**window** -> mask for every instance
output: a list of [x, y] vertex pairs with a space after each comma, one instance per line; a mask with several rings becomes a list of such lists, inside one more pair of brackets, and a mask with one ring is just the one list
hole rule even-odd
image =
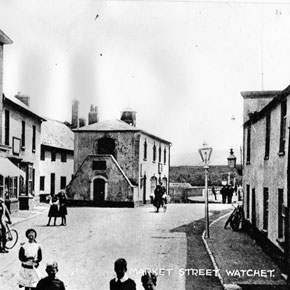
[[278, 237], [279, 239], [283, 239], [284, 238], [285, 220], [285, 212], [283, 203], [284, 203], [283, 193], [283, 189], [278, 189]]
[[158, 162], [161, 163], [161, 159], [162, 159], [161, 155], [162, 149], [161, 151], [161, 146], [159, 145], [158, 155], [159, 159], [158, 157]]
[[150, 193], [154, 193], [154, 191], [157, 185], [157, 178], [156, 177], [152, 177], [150, 180]]
[[44, 191], [45, 189], [45, 176], [40, 176], [40, 190]]
[[41, 160], [45, 160], [45, 150], [42, 146], [41, 149], [41, 157], [40, 155]]
[[60, 183], [60, 189], [65, 189], [66, 185], [66, 177], [65, 176], [61, 176]]
[[33, 175], [33, 169], [31, 165], [28, 165], [28, 194], [31, 195], [33, 194], [33, 185], [34, 183], [33, 178], [34, 180]]
[[286, 133], [286, 126], [287, 108], [287, 104], [286, 99], [282, 101], [281, 106], [281, 112], [280, 129], [280, 142], [279, 151], [280, 155], [284, 154], [285, 152]]
[[10, 133], [10, 112], [7, 110], [5, 110], [5, 145], [9, 145]]
[[35, 152], [36, 148], [36, 127], [34, 124], [33, 126], [32, 130], [33, 128], [32, 137], [32, 151]]
[[246, 215], [248, 219], [250, 216], [250, 185], [247, 184], [246, 187]]
[[92, 164], [92, 170], [105, 170], [107, 169], [106, 165], [106, 161], [93, 161]]
[[25, 148], [25, 121], [22, 121], [22, 126], [21, 141], [21, 145], [23, 151]]
[[246, 162], [249, 163], [250, 163], [251, 147], [251, 127], [250, 124], [247, 128], [247, 143], [246, 150], [247, 148], [246, 153]]
[[270, 134], [271, 120], [271, 116], [269, 112], [266, 116], [266, 128], [265, 137], [266, 135], [265, 144], [265, 159], [268, 159], [269, 158], [270, 148]]
[[61, 162], [66, 162], [67, 161], [67, 157], [65, 152], [62, 152], [61, 155]]
[[8, 187], [9, 194], [9, 198], [17, 198], [17, 189], [18, 191], [17, 180], [19, 178], [15, 177], [12, 177], [8, 179], [9, 181], [9, 189]]
[[157, 161], [156, 160], [156, 146], [154, 142], [153, 149], [153, 162]]
[[52, 162], [56, 161], [56, 152], [55, 151], [51, 151], [51, 160]]
[[167, 155], [166, 148], [164, 148], [164, 153], [163, 151], [164, 155], [164, 164], [166, 164]]
[[32, 171], [32, 188], [34, 194], [35, 188], [35, 168], [33, 168]]
[[144, 158], [143, 156], [144, 160], [147, 160], [147, 144], [146, 139], [143, 146], [144, 146]]
[[51, 173], [50, 180], [50, 192], [51, 194], [55, 194], [55, 173]]
[[3, 175], [0, 175], [0, 197], [3, 198], [4, 188], [4, 179]]
[[252, 212], [252, 225], [255, 229], [256, 225], [256, 199], [255, 188], [253, 188], [252, 191], [252, 202], [251, 206]]
[[266, 232], [268, 229], [268, 219], [269, 203], [268, 205], [269, 201], [269, 192], [268, 188], [264, 188], [263, 193], [263, 228]]

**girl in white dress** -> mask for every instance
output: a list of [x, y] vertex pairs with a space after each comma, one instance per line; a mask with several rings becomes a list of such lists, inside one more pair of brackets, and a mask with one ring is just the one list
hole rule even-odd
[[30, 290], [35, 289], [37, 284], [40, 279], [40, 276], [37, 270], [37, 268], [42, 259], [42, 253], [41, 246], [37, 243], [35, 239], [37, 235], [36, 231], [33, 229], [28, 229], [26, 232], [26, 237], [28, 238], [28, 242], [22, 243], [19, 252], [19, 259], [22, 263], [21, 264], [20, 276], [18, 281], [19, 287], [25, 287], [25, 290]]

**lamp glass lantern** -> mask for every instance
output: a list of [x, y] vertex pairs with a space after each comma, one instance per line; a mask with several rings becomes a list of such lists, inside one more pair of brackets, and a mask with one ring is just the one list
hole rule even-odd
[[210, 159], [212, 151], [212, 148], [210, 147], [204, 147], [200, 149], [199, 148], [199, 153], [204, 164], [204, 166], [208, 166]]
[[227, 159], [228, 161], [228, 167], [231, 168], [236, 168], [236, 158], [234, 154], [233, 149], [230, 149], [230, 154]]

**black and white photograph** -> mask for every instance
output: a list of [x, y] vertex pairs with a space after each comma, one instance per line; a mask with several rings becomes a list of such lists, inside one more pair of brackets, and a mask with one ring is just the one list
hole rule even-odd
[[210, 290], [266, 290], [289, 289], [290, 284], [290, 1], [266, 0], [223, 1], [215, 0], [0, 0], [0, 290]]

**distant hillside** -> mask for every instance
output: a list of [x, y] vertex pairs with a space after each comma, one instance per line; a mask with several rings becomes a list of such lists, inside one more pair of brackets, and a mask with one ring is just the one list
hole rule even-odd
[[[203, 186], [205, 183], [205, 169], [201, 166], [170, 166], [170, 182], [185, 182], [189, 183], [194, 186]], [[228, 174], [229, 170], [228, 166], [221, 165], [217, 166], [213, 165], [209, 167], [208, 182], [209, 186], [213, 185], [216, 186], [220, 186], [223, 180], [228, 180]], [[239, 165], [238, 168], [234, 170], [234, 173], [231, 173], [231, 180], [235, 177], [237, 182], [241, 184], [241, 169]]]
[[[202, 165], [201, 161], [201, 157], [197, 151], [195, 152], [189, 152], [185, 153], [177, 154], [172, 153], [171, 157], [171, 161], [170, 161], [172, 166], [200, 166]], [[229, 155], [229, 149], [227, 150], [213, 150], [210, 162], [211, 165], [227, 165], [227, 158]], [[240, 153], [240, 149], [238, 148], [234, 148], [234, 153], [237, 159], [237, 164], [241, 163]]]

